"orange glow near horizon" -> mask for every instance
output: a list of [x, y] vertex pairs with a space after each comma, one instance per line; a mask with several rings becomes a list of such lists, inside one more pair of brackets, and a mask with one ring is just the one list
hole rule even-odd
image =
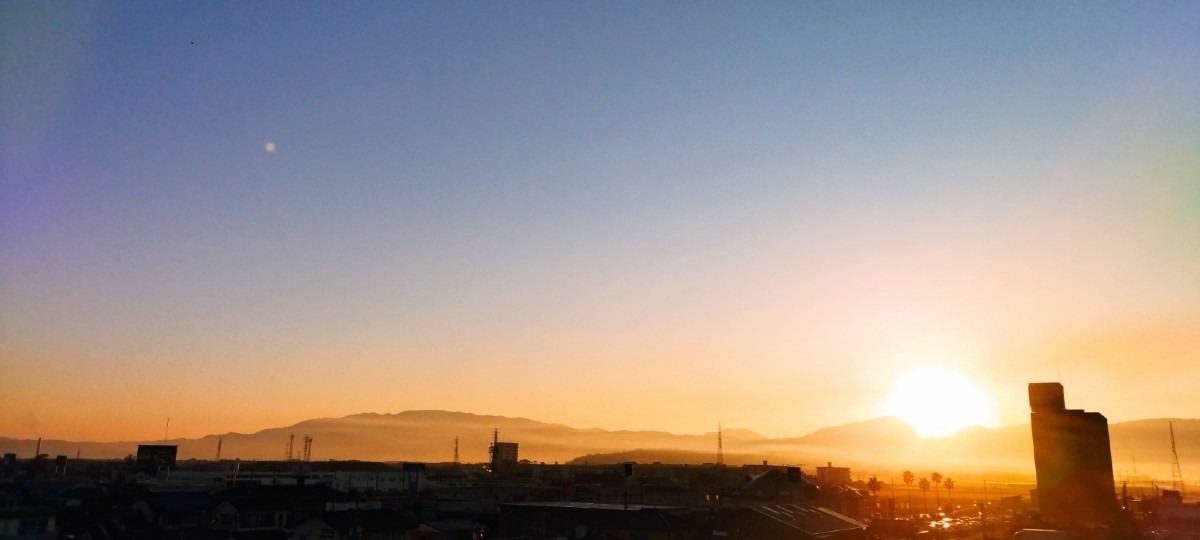
[[986, 391], [961, 372], [940, 366], [922, 366], [905, 372], [896, 378], [889, 393], [876, 409], [877, 414], [898, 417], [915, 428], [921, 437], [942, 437], [952, 435], [965, 428], [977, 425], [995, 428], [997, 424], [998, 414], [995, 399]]

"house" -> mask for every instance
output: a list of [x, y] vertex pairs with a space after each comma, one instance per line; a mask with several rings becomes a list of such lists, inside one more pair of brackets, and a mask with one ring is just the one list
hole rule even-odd
[[777, 504], [752, 506], [732, 511], [722, 516], [718, 524], [727, 531], [736, 531], [738, 537], [744, 540], [763, 539], [771, 540], [789, 538], [805, 540], [819, 539], [842, 540], [865, 540], [867, 527], [864, 523], [829, 509], [807, 504]]
[[131, 508], [142, 513], [147, 522], [163, 529], [175, 531], [207, 526], [210, 521], [209, 514], [215, 503], [213, 498], [207, 491], [188, 490], [156, 491], [152, 490], [131, 505]]
[[297, 523], [293, 530], [293, 540], [341, 540], [350, 538], [372, 540], [413, 540], [420, 523], [411, 514], [397, 510], [375, 509], [373, 510], [348, 510], [327, 512], [320, 516], [313, 516]]
[[17, 507], [0, 508], [0, 538], [17, 538], [33, 540], [51, 540], [57, 538], [56, 519], [56, 508], [49, 506], [23, 506]]
[[598, 535], [615, 538], [631, 538], [665, 540], [689, 538], [694, 529], [685, 507], [653, 507], [637, 505], [571, 502], [547, 502], [543, 503], [513, 503], [501, 505], [499, 528], [496, 537], [557, 537], [571, 539], [591, 538]]
[[213, 512], [213, 530], [225, 532], [270, 531], [281, 531], [310, 517], [322, 515], [327, 504], [346, 498], [345, 493], [323, 485], [240, 485], [218, 493], [215, 498], [219, 501]]
[[412, 534], [412, 540], [481, 540], [485, 535], [484, 526], [478, 522], [467, 520], [440, 520], [421, 524]]

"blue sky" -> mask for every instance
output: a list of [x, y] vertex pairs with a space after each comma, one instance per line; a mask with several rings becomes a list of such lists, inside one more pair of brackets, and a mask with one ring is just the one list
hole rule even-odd
[[[782, 436], [866, 416], [894, 376], [922, 362], [945, 362], [991, 384], [1007, 422], [1022, 421], [1024, 383], [1067, 368], [1087, 408], [1117, 409], [1104, 388], [1136, 380], [1147, 395], [1162, 391], [1164, 373], [1193, 373], [1200, 345], [1200, 107], [1200, 12], [1195, 3], [1015, 2], [592, 3], [472, 2], [75, 4], [8, 3], [1, 7], [0, 335], [6, 372], [3, 407], [67, 433], [112, 421], [155, 422], [138, 399], [167, 398], [197, 434], [373, 410], [441, 408], [526, 416], [578, 425], [702, 431], [718, 421]], [[1184, 389], [1166, 387], [1165, 404], [1112, 411], [1110, 417], [1200, 415]], [[38, 410], [38, 396], [86, 396], [98, 405], [89, 413]], [[261, 390], [272, 404], [252, 418], [226, 404]], [[833, 414], [807, 414], [830, 396], [849, 396], [853, 405]], [[675, 400], [680, 410], [646, 412], [651, 393]], [[802, 397], [786, 394], [815, 380], [835, 381]], [[520, 396], [483, 399], [499, 380]], [[26, 426], [2, 424], [0, 434], [28, 436]]]

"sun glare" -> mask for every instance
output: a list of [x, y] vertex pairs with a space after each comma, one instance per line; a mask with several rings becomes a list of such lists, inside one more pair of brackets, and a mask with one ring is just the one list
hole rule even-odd
[[923, 366], [906, 372], [896, 378], [890, 392], [880, 403], [876, 409], [876, 414], [882, 416], [895, 416], [909, 424], [923, 437], [942, 437], [951, 435], [969, 426], [976, 425], [995, 427], [998, 415], [996, 404], [992, 396], [959, 371], [939, 366]]

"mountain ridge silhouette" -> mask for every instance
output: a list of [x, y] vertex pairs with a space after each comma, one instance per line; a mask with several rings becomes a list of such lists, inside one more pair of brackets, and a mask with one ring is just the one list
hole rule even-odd
[[[536, 462], [616, 462], [635, 454], [640, 460], [702, 464], [716, 460], [716, 432], [681, 434], [650, 430], [608, 430], [601, 428], [577, 428], [525, 418], [441, 410], [415, 410], [392, 413], [365, 412], [345, 416], [307, 419], [288, 426], [267, 428], [251, 433], [232, 432], [163, 441], [128, 441], [98, 442], [43, 439], [41, 453], [103, 459], [116, 459], [135, 453], [137, 444], [178, 444], [180, 459], [214, 459], [220, 439], [223, 459], [284, 460], [289, 435], [295, 436], [293, 457], [298, 457], [302, 436], [313, 437], [312, 458], [317, 461], [333, 460], [450, 462], [453, 458], [456, 437], [462, 462], [485, 462], [494, 429], [499, 431], [500, 440], [519, 443], [520, 457]], [[895, 417], [881, 417], [818, 429], [800, 437], [770, 438], [747, 429], [722, 429], [725, 462], [730, 465], [768, 463], [819, 464], [833, 462], [863, 470], [902, 470], [934, 465], [943, 469], [986, 469], [1020, 472], [1032, 472], [1032, 444], [1028, 424], [992, 428], [973, 427], [944, 438], [920, 438], [912, 427]], [[1114, 468], [1121, 477], [1124, 464], [1136, 459], [1139, 475], [1170, 478], [1170, 445], [1167, 422], [1173, 422], [1181, 463], [1200, 464], [1200, 419], [1158, 418], [1110, 423]], [[36, 440], [0, 437], [0, 451], [31, 457]]]

